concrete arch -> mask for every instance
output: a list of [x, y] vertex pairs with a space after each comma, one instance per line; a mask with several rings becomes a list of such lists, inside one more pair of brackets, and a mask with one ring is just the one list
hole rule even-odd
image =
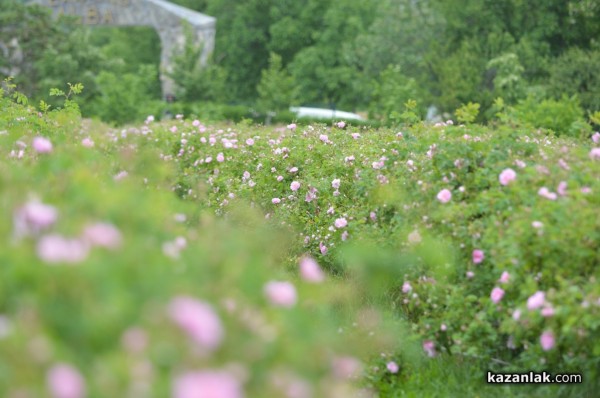
[[166, 74], [172, 70], [172, 55], [183, 48], [186, 38], [183, 27], [188, 24], [192, 30], [195, 43], [203, 47], [200, 61], [204, 64], [214, 47], [216, 28], [216, 18], [209, 16], [163, 0], [30, 0], [26, 3], [50, 7], [56, 16], [63, 14], [81, 17], [81, 23], [86, 25], [95, 26], [101, 25], [108, 26], [146, 26], [154, 28], [157, 32], [161, 41], [161, 67], [160, 76], [163, 96], [168, 97], [174, 94], [174, 82]]

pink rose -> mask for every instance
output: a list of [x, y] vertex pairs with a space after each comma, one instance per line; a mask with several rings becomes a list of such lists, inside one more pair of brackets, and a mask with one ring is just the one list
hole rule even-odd
[[528, 298], [527, 303], [527, 308], [530, 310], [534, 310], [539, 308], [543, 306], [545, 302], [545, 293], [541, 291], [538, 291]]
[[53, 148], [53, 146], [50, 140], [43, 137], [34, 137], [32, 145], [34, 150], [38, 153], [48, 153], [52, 152]]
[[267, 298], [273, 305], [287, 308], [291, 308], [296, 304], [297, 300], [297, 294], [294, 285], [289, 282], [283, 281], [269, 281], [264, 287], [264, 292]]
[[176, 378], [173, 387], [172, 398], [242, 398], [245, 396], [240, 381], [226, 371], [205, 370], [194, 372], [188, 372]]
[[540, 343], [544, 351], [548, 351], [555, 347], [555, 339], [554, 334], [550, 331], [545, 331], [540, 337]]
[[309, 282], [318, 283], [324, 281], [325, 275], [315, 259], [309, 256], [306, 256], [301, 258], [299, 266], [300, 266], [300, 275], [302, 279]]
[[51, 395], [54, 398], [83, 398], [86, 394], [86, 389], [85, 380], [77, 369], [70, 365], [61, 363], [55, 365], [47, 372], [47, 385]]
[[502, 288], [496, 287], [492, 290], [490, 297], [493, 303], [494, 302], [496, 304], [500, 302], [500, 301], [503, 297], [505, 293], [505, 292]]
[[444, 189], [437, 194], [437, 199], [442, 203], [447, 203], [451, 200], [452, 196], [451, 192], [447, 189]]
[[473, 263], [477, 264], [482, 263], [485, 257], [484, 251], [483, 251], [479, 249], [475, 249], [472, 253], [472, 259]]
[[513, 169], [509, 168], [507, 168], [500, 173], [499, 177], [499, 181], [501, 184], [505, 186], [516, 179], [517, 174], [516, 173]]
[[219, 317], [211, 305], [207, 303], [188, 296], [179, 296], [171, 300], [168, 310], [170, 317], [176, 325], [182, 329], [191, 339], [202, 347], [210, 351], [217, 349], [220, 345], [224, 336], [224, 330]]

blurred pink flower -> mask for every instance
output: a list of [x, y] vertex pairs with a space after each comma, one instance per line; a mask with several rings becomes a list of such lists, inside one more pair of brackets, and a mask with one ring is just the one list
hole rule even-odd
[[567, 193], [567, 184], [565, 181], [561, 181], [558, 185], [557, 189], [557, 193], [561, 196], [565, 196]]
[[533, 221], [531, 225], [533, 225], [531, 226], [537, 229], [543, 228], [543, 223], [539, 221]]
[[346, 123], [343, 121], [339, 121], [341, 122], [337, 122], [336, 125], [338, 128], [343, 129], [345, 126], [346, 128]]
[[589, 156], [592, 160], [600, 160], [600, 148], [594, 148], [590, 151]]
[[592, 141], [595, 143], [599, 143], [600, 141], [600, 132], [595, 132], [591, 137]]
[[342, 241], [346, 241], [347, 240], [349, 235], [348, 231], [344, 231], [341, 236]]
[[56, 222], [58, 216], [58, 212], [53, 206], [34, 201], [29, 201], [14, 213], [13, 222], [15, 236], [18, 238], [25, 236], [34, 235], [51, 226]]
[[319, 244], [319, 248], [322, 255], [326, 255], [328, 251], [328, 247], [321, 242]]
[[341, 179], [334, 179], [331, 184], [334, 189], [339, 189], [341, 181], [339, 180]]
[[527, 308], [530, 310], [534, 310], [539, 308], [543, 306], [545, 302], [545, 293], [541, 291], [538, 291], [528, 298], [527, 303]]
[[473, 278], [475, 274], [473, 273], [475, 272], [469, 271], [466, 272], [466, 277], [469, 279]]
[[518, 321], [520, 319], [521, 315], [521, 310], [519, 309], [517, 309], [513, 311], [512, 318], [516, 321]]
[[520, 168], [524, 168], [526, 167], [526, 163], [522, 161], [517, 159], [518, 160], [514, 160], [516, 161], [514, 162], [516, 166]]
[[347, 356], [343, 356], [334, 358], [332, 362], [332, 369], [334, 377], [341, 379], [347, 379], [359, 376], [362, 371], [363, 367], [361, 362], [357, 359], [353, 357]]
[[223, 153], [218, 153], [216, 158], [217, 162], [221, 162], [220, 163], [225, 161], [225, 158]]
[[310, 187], [306, 195], [305, 196], [305, 200], [306, 202], [310, 202], [313, 200], [317, 199], [317, 189], [313, 187]]
[[567, 162], [562, 159], [559, 159], [558, 162], [559, 166], [565, 170], [570, 170], [570, 167], [567, 163]]
[[120, 181], [124, 179], [128, 176], [128, 172], [123, 170], [124, 171], [121, 171], [112, 177], [116, 181]]
[[410, 293], [412, 291], [412, 287], [409, 282], [405, 281], [402, 286], [402, 292], [406, 294], [406, 293]]
[[430, 358], [431, 357], [436, 357], [435, 344], [433, 341], [429, 340], [425, 340], [424, 342], [423, 340], [422, 346], [424, 350]]
[[372, 222], [376, 222], [377, 220], [377, 216], [375, 212], [371, 211], [369, 215], [369, 217]]
[[339, 218], [335, 220], [334, 226], [339, 229], [346, 227], [348, 223], [346, 219], [344, 218]]
[[540, 337], [540, 343], [544, 351], [548, 351], [555, 347], [555, 339], [554, 334], [550, 331], [544, 331]]
[[502, 185], [506, 186], [507, 185], [511, 182], [515, 180], [517, 176], [516, 172], [512, 169], [511, 168], [507, 168], [502, 171], [499, 176], [499, 181]]
[[69, 239], [57, 234], [52, 234], [41, 237], [37, 244], [36, 249], [38, 257], [44, 262], [53, 264], [56, 263], [68, 263], [72, 264], [81, 262], [85, 260], [89, 252], [89, 245], [84, 241], [77, 239]]
[[201, 122], [200, 121], [196, 119], [196, 121], [195, 119], [192, 123], [192, 126], [196, 127], [200, 126]]
[[393, 361], [391, 361], [386, 364], [386, 366], [387, 370], [391, 373], [394, 374], [398, 373], [399, 369], [399, 367], [397, 363]]
[[319, 138], [322, 142], [327, 143], [329, 142], [329, 139], [327, 135], [323, 134], [322, 133], [319, 137]]
[[502, 288], [496, 287], [493, 289], [492, 289], [490, 297], [492, 301], [492, 302], [496, 303], [496, 304], [500, 302], [503, 297], [505, 293], [505, 292]]
[[372, 168], [375, 169], [380, 169], [384, 167], [384, 161], [376, 161], [372, 163]]
[[264, 292], [267, 298], [273, 305], [287, 308], [291, 308], [296, 304], [297, 300], [297, 293], [294, 285], [289, 282], [283, 281], [269, 281], [264, 287]]
[[549, 317], [553, 316], [555, 312], [553, 307], [549, 305], [544, 307], [543, 307], [541, 311], [541, 315], [544, 317]]
[[539, 189], [538, 194], [539, 195], [546, 198], [550, 200], [556, 200], [557, 196], [557, 194], [549, 191], [548, 188], [544, 187], [543, 187]]
[[86, 389], [85, 380], [78, 370], [69, 364], [59, 363], [52, 366], [48, 372], [46, 378], [47, 386], [53, 398], [82, 398], [86, 396]]
[[211, 305], [207, 303], [188, 296], [178, 296], [171, 300], [168, 309], [169, 316], [191, 339], [202, 347], [210, 351], [217, 349], [220, 345], [224, 336], [224, 330], [219, 317]]
[[298, 181], [293, 181], [290, 186], [290, 189], [293, 191], [298, 191], [301, 185]]
[[510, 274], [506, 271], [504, 271], [501, 275], [499, 282], [505, 284], [503, 283], [508, 283], [510, 279]]
[[42, 137], [35, 137], [33, 140], [32, 145], [33, 149], [38, 153], [48, 153], [52, 152], [53, 148], [53, 146], [50, 140], [46, 138]]
[[478, 249], [474, 249], [472, 253], [472, 259], [473, 263], [478, 264], [480, 264], [485, 259], [485, 255], [483, 250]]
[[122, 236], [120, 231], [112, 224], [103, 222], [88, 225], [84, 230], [83, 237], [85, 241], [94, 246], [99, 246], [114, 250], [120, 247], [122, 243]]
[[250, 146], [254, 145], [255, 141], [253, 140], [255, 139], [249, 138], [246, 140], [246, 144], [249, 146]]
[[85, 147], [90, 148], [94, 147], [94, 142], [91, 138], [87, 137], [81, 141], [81, 144]]
[[451, 192], [447, 189], [442, 189], [437, 195], [437, 199], [442, 203], [446, 203], [450, 201], [452, 197], [452, 196]]
[[287, 125], [287, 128], [290, 130], [295, 130], [297, 127], [298, 126], [294, 123], [290, 123], [292, 124]]
[[189, 372], [179, 376], [174, 381], [172, 398], [241, 398], [245, 397], [241, 383], [231, 374], [225, 371], [203, 370], [204, 371]]
[[324, 273], [319, 265], [316, 260], [309, 256], [305, 256], [300, 259], [299, 268], [300, 266], [300, 275], [303, 280], [310, 282], [319, 283], [324, 281], [325, 277]]
[[279, 182], [283, 181], [284, 177], [280, 175], [276, 178], [278, 182]]
[[272, 201], [273, 204], [279, 204], [281, 201], [281, 199], [279, 198], [273, 198]]

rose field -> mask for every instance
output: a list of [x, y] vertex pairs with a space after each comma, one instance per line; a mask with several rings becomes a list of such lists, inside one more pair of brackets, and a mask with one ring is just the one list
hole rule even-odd
[[[268, 126], [215, 123], [188, 114], [161, 121], [152, 117], [118, 129], [80, 117], [77, 106], [67, 98], [62, 108], [36, 107], [9, 90], [0, 91], [0, 347], [0, 396], [9, 398], [158, 397], [188, 398], [455, 397], [595, 396], [600, 366], [600, 134], [589, 129], [562, 135], [502, 116], [485, 125], [448, 121], [434, 124], [416, 121], [393, 128], [372, 128], [341, 121]], [[487, 372], [539, 372], [583, 374], [582, 384], [485, 385]]]

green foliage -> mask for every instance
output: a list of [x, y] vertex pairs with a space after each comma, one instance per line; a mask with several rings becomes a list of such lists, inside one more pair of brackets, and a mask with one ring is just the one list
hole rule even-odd
[[77, 100], [84, 103], [96, 94], [94, 78], [106, 65], [98, 49], [89, 43], [87, 31], [71, 18], [65, 17], [55, 20], [51, 16], [49, 9], [38, 6], [26, 6], [20, 1], [8, 0], [0, 3], [0, 43], [10, 43], [5, 49], [5, 56], [0, 56], [0, 76], [13, 75], [20, 91], [29, 96], [47, 93], [51, 88], [60, 86], [66, 81], [81, 81], [87, 88], [86, 92]]
[[493, 80], [495, 95], [502, 97], [512, 104], [525, 95], [525, 83], [522, 74], [524, 69], [520, 63], [517, 55], [513, 53], [507, 53], [489, 61], [487, 66], [489, 70], [492, 70], [495, 76]]
[[178, 87], [176, 96], [179, 100], [189, 102], [200, 101], [225, 102], [229, 97], [226, 88], [227, 71], [219, 65], [214, 64], [211, 57], [207, 60], [202, 59], [203, 46], [193, 42], [192, 30], [186, 29], [186, 39], [184, 47], [181, 51], [176, 52], [173, 57], [173, 70], [169, 75], [174, 80]]
[[296, 83], [294, 79], [283, 66], [281, 56], [271, 52], [269, 62], [269, 68], [262, 71], [261, 76], [261, 80], [257, 87], [257, 91], [259, 96], [257, 103], [258, 108], [264, 111], [277, 111], [286, 110], [295, 102], [297, 97], [296, 88]]
[[[0, 252], [0, 311], [5, 329], [0, 345], [0, 396], [25, 393], [37, 396], [52, 395], [52, 368], [67, 363], [82, 377], [88, 396], [118, 396], [145, 375], [130, 372], [142, 364], [153, 376], [147, 380], [151, 397], [170, 396], [178, 379], [187, 372], [212, 371], [233, 380], [248, 397], [280, 396], [295, 385], [308, 390], [316, 397], [331, 397], [338, 393], [356, 395], [359, 386], [347, 376], [361, 373], [361, 365], [373, 352], [392, 351], [398, 344], [397, 320], [355, 294], [351, 286], [328, 276], [322, 284], [309, 283], [298, 276], [298, 261], [305, 253], [296, 246], [294, 229], [266, 221], [262, 212], [242, 199], [229, 204], [227, 218], [216, 217], [206, 202], [181, 201], [173, 192], [180, 178], [178, 165], [170, 160], [169, 152], [183, 141], [170, 130], [174, 125], [187, 130], [189, 121], [173, 120], [171, 125], [151, 124], [149, 134], [127, 134], [73, 120], [65, 108], [41, 117], [31, 109], [0, 96], [0, 143], [3, 148], [26, 148], [21, 155], [7, 154], [6, 162], [0, 163], [0, 196], [2, 217], [15, 222], [0, 225], [0, 238], [5, 244]], [[273, 281], [287, 281], [298, 295], [289, 307], [270, 300], [266, 289]], [[200, 302], [204, 318], [174, 309], [181, 296]], [[36, 152], [31, 142], [42, 135], [52, 141], [52, 151]], [[54, 245], [51, 253], [44, 250], [45, 239], [67, 240], [68, 248]], [[38, 225], [40, 213], [29, 214], [32, 207], [52, 214]], [[53, 93], [64, 98], [71, 94], [57, 88]], [[414, 346], [406, 329], [404, 346]], [[211, 328], [214, 319], [206, 315], [207, 310], [219, 323]], [[69, 91], [78, 92], [81, 86], [72, 85]], [[105, 229], [90, 233], [93, 225]], [[193, 325], [202, 328], [194, 335]], [[37, 355], [27, 355], [35, 347]]]
[[[67, 362], [82, 372], [90, 396], [117, 396], [138, 379], [130, 371], [142, 361], [152, 372], [150, 396], [169, 396], [176, 378], [187, 371], [213, 369], [244, 376], [241, 382], [248, 397], [283, 396], [275, 380], [301, 380], [317, 397], [355, 396], [355, 385], [335, 375], [334, 361], [345, 355], [371, 361], [362, 383], [383, 396], [587, 396], [597, 390], [600, 322], [598, 194], [600, 165], [588, 137], [554, 136], [507, 117], [522, 110], [496, 100], [498, 111], [508, 116], [494, 127], [411, 124], [399, 130], [317, 124], [275, 129], [242, 124], [212, 125], [181, 118], [117, 131], [83, 121], [66, 107], [40, 114], [30, 105], [18, 104], [10, 78], [0, 93], [0, 146], [6, 153], [0, 168], [0, 214], [10, 222], [0, 224], [0, 264], [0, 311], [5, 327], [0, 346], [0, 395], [46, 395], [48, 370], [57, 363]], [[171, 303], [182, 294], [203, 301], [215, 312], [225, 331], [224, 340], [213, 352], [204, 350], [173, 322]], [[510, 372], [538, 371], [583, 372], [584, 385], [492, 389], [483, 385], [486, 370]], [[276, 279], [294, 284], [298, 302], [290, 308], [274, 307], [265, 295], [265, 284]], [[68, 255], [83, 247], [83, 259], [50, 261], [40, 242], [47, 236], [69, 238]], [[298, 259], [309, 254], [327, 271], [323, 284], [310, 284], [299, 276]], [[56, 221], [31, 225], [36, 216], [22, 217], [25, 206], [41, 202], [57, 210]], [[96, 240], [86, 227], [101, 221], [118, 229], [117, 245], [107, 238]], [[82, 85], [70, 84], [68, 89], [51, 90], [63, 102], [82, 92]], [[32, 141], [39, 136], [51, 139], [52, 151], [36, 152]], [[528, 299], [538, 291], [546, 295], [541, 308], [528, 308]], [[543, 332], [553, 332], [555, 346], [545, 349], [539, 342]], [[125, 97], [128, 82], [114, 81], [115, 99]], [[503, 183], [500, 174], [511, 167], [517, 178]], [[397, 375], [384, 370], [391, 359], [400, 365]], [[444, 188], [453, 194], [446, 204], [436, 197]], [[428, 358], [422, 349], [424, 342], [433, 346], [435, 358]], [[489, 293], [501, 287], [505, 294], [495, 303]], [[405, 113], [416, 113], [417, 103], [407, 100]], [[482, 261], [473, 261], [474, 249], [486, 253]], [[558, 104], [545, 104], [545, 112], [557, 112]], [[463, 111], [474, 119], [474, 103]], [[297, 192], [291, 189], [292, 180], [301, 183]], [[29, 355], [33, 346], [45, 355]], [[576, 99], [563, 99], [563, 109]]]
[[457, 120], [462, 123], [473, 123], [476, 119], [479, 113], [480, 104], [476, 103], [469, 102], [456, 110], [455, 112]]
[[370, 107], [370, 117], [381, 120], [387, 123], [398, 118], [398, 116], [405, 103], [410, 99], [417, 100], [419, 93], [416, 81], [414, 79], [406, 77], [402, 72], [400, 66], [396, 65], [389, 65], [380, 75], [378, 79], [373, 82], [373, 92]]
[[549, 129], [560, 135], [579, 136], [588, 132], [590, 127], [585, 121], [585, 113], [581, 108], [578, 98], [575, 96], [570, 97], [564, 96], [559, 100], [547, 99], [540, 99], [530, 94], [526, 99], [520, 101], [514, 108], [514, 119], [518, 121], [534, 127]]
[[[184, 53], [179, 54], [173, 76], [178, 84], [177, 98], [185, 104], [200, 101], [242, 104], [258, 109], [284, 106], [290, 99], [300, 104], [317, 104], [348, 110], [368, 110], [387, 123], [391, 123], [392, 108], [397, 113], [407, 98], [416, 99], [423, 108], [433, 104], [443, 115], [470, 101], [481, 105], [480, 121], [493, 115], [493, 99], [500, 97], [510, 106], [528, 96], [558, 100], [564, 95], [577, 95], [584, 111], [598, 111], [597, 81], [599, 16], [597, 1], [538, 0], [531, 2], [518, 1], [426, 0], [340, 1], [208, 0], [202, 1], [180, 0], [176, 3], [216, 16], [218, 25], [214, 52], [203, 68], [198, 61], [202, 48], [193, 46], [189, 36]], [[48, 11], [39, 7], [25, 7], [21, 1], [7, 0], [0, 3], [0, 41], [1, 45], [0, 72], [3, 77], [14, 75], [21, 92], [37, 103], [41, 98], [31, 97], [68, 81], [81, 81], [87, 89], [76, 99], [85, 116], [97, 116], [98, 77], [102, 71], [118, 76], [136, 73], [143, 64], [158, 68], [160, 48], [158, 37], [150, 28], [88, 28], [76, 25], [72, 19], [53, 20]], [[159, 99], [160, 81], [156, 75], [146, 82], [146, 91], [153, 101]], [[281, 56], [280, 76], [269, 64], [271, 52]], [[270, 88], [280, 79], [286, 90]], [[266, 100], [276, 94], [284, 93], [283, 98]], [[402, 75], [391, 72], [398, 65]], [[51, 97], [47, 105], [57, 106]], [[393, 101], [394, 92], [401, 98]], [[261, 83], [265, 72], [269, 78]], [[186, 108], [186, 104], [171, 107]]]
[[136, 74], [130, 73], [119, 75], [106, 71], [101, 72], [97, 77], [97, 88], [99, 93], [97, 97], [88, 105], [91, 113], [98, 116], [103, 120], [121, 124], [143, 119], [149, 114], [154, 114], [152, 110], [156, 109], [157, 100], [152, 96], [148, 82], [157, 78], [157, 72], [156, 68], [150, 65], [142, 65]]
[[600, 64], [600, 50], [586, 51], [576, 48], [572, 48], [564, 53], [553, 62], [548, 87], [549, 93], [557, 99], [564, 95], [571, 96], [576, 94], [579, 99], [582, 107], [587, 110], [596, 111], [600, 111], [600, 78], [598, 71]]
[[271, 22], [269, 10], [274, 2], [273, 0], [247, 0], [243, 1], [231, 0], [209, 0], [205, 13], [217, 17], [217, 31], [214, 56], [216, 63], [224, 68], [227, 78], [226, 93], [238, 102], [251, 103], [256, 97], [256, 87], [260, 80], [262, 70], [268, 68], [269, 51], [267, 47], [269, 39], [269, 27]]

